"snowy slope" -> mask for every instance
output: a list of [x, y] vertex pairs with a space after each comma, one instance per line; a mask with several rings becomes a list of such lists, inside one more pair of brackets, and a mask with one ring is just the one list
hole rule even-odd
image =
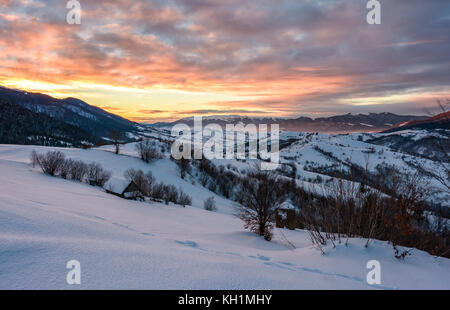
[[[297, 164], [298, 174], [302, 179], [316, 178], [318, 174], [310, 171], [314, 168], [334, 166], [338, 169], [347, 169], [345, 163], [351, 163], [363, 169], [367, 168], [371, 172], [375, 172], [378, 165], [391, 165], [400, 171], [406, 174], [413, 175], [420, 170], [427, 172], [422, 175], [423, 179], [423, 183], [429, 190], [428, 201], [432, 203], [439, 203], [445, 206], [450, 206], [450, 195], [445, 187], [432, 176], [432, 174], [442, 174], [443, 166], [435, 161], [426, 158], [415, 156], [392, 149], [386, 146], [372, 144], [363, 141], [369, 137], [373, 138], [377, 134], [351, 134], [343, 135], [309, 134], [305, 133], [300, 140], [287, 148], [282, 150], [280, 157], [282, 162], [287, 163], [291, 162]], [[320, 175], [325, 180], [329, 179], [326, 175]], [[329, 153], [333, 156], [331, 158], [322, 152]], [[418, 135], [423, 134], [419, 132]]]
[[85, 150], [74, 148], [55, 148], [35, 146], [4, 146], [0, 145], [0, 158], [2, 158], [22, 163], [28, 163], [31, 151], [35, 150], [39, 153], [44, 153], [50, 150], [58, 150], [64, 153], [67, 157], [78, 160], [81, 160], [87, 163], [94, 162], [98, 162], [107, 170], [111, 171], [113, 177], [120, 178], [124, 178], [124, 173], [128, 168], [141, 169], [145, 172], [151, 171], [158, 182], [162, 182], [168, 185], [173, 184], [178, 188], [180, 187], [191, 196], [194, 204], [203, 207], [204, 200], [211, 196], [215, 196], [215, 200], [220, 203], [219, 210], [221, 212], [230, 214], [234, 212], [234, 204], [230, 201], [218, 196], [206, 189], [190, 181], [181, 179], [175, 163], [169, 159], [162, 159], [148, 164], [138, 159], [133, 143], [125, 145], [121, 152], [123, 155], [116, 155], [106, 150], [112, 150], [112, 147], [107, 147], [100, 149]]
[[[277, 230], [273, 242], [267, 242], [242, 228], [242, 222], [229, 214], [203, 211], [191, 188], [183, 187], [194, 199], [194, 207], [185, 208], [124, 200], [87, 185], [46, 176], [36, 168], [32, 169], [28, 163], [30, 147], [0, 145], [0, 289], [41, 289], [45, 288], [68, 289], [80, 288], [87, 289], [278, 289], [450, 289], [450, 260], [433, 257], [426, 253], [414, 250], [413, 255], [402, 261], [394, 260], [391, 246], [383, 242], [375, 242], [366, 249], [363, 245], [366, 240], [352, 239], [349, 246], [339, 245], [336, 249], [328, 248], [324, 256], [312, 246], [306, 231]], [[96, 160], [119, 175], [125, 166], [142, 164], [136, 159], [98, 150], [87, 151], [64, 149], [68, 156], [89, 161]], [[366, 284], [367, 262], [373, 259], [380, 260], [382, 269], [382, 283], [379, 287]], [[66, 285], [66, 263], [73, 259], [81, 262], [82, 286]], [[158, 179], [175, 180], [173, 167], [163, 161], [150, 167]], [[223, 200], [218, 202], [219, 209], [226, 212], [232, 206]], [[285, 238], [295, 245], [295, 249], [290, 246]]]

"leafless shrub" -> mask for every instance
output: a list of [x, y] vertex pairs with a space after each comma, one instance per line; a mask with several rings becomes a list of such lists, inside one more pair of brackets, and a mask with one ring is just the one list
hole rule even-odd
[[299, 220], [308, 231], [314, 244], [320, 248], [330, 242], [335, 246], [336, 241], [341, 243], [341, 237], [346, 237], [346, 245], [350, 237], [361, 237], [367, 239], [365, 246], [369, 246], [371, 240], [376, 239], [389, 241], [393, 245], [394, 251], [394, 256], [404, 259], [408, 253], [401, 253], [395, 249], [400, 245], [425, 250], [434, 255], [449, 255], [448, 237], [445, 233], [433, 231], [424, 217], [426, 186], [419, 174], [403, 174], [392, 168], [384, 171], [384, 175], [380, 176], [378, 188], [383, 188], [384, 193], [362, 184], [341, 181], [329, 190], [329, 196], [318, 198], [303, 206]]
[[51, 176], [55, 176], [59, 171], [65, 159], [65, 155], [62, 152], [58, 151], [50, 151], [45, 154], [46, 155], [41, 154], [36, 157], [37, 158], [37, 162], [45, 174], [47, 174]]
[[72, 160], [70, 159], [65, 159], [62, 164], [60, 168], [59, 174], [63, 179], [67, 179], [70, 178], [70, 171], [72, 163]]
[[178, 202], [179, 194], [177, 188], [173, 185], [166, 185], [165, 187], [165, 191], [163, 199], [167, 202], [165, 203], [171, 202], [176, 203]]
[[141, 141], [136, 144], [136, 149], [141, 159], [147, 163], [149, 163], [153, 160], [162, 158], [162, 155], [158, 149], [155, 143], [147, 139], [142, 141]]
[[111, 172], [104, 170], [102, 166], [98, 163], [92, 162], [88, 167], [88, 176], [89, 182], [91, 185], [103, 187], [106, 182], [111, 178]]
[[121, 145], [123, 142], [123, 136], [121, 132], [117, 130], [112, 130], [109, 134], [109, 138], [113, 144], [115, 148], [115, 154], [119, 154]]
[[180, 175], [183, 180], [186, 175], [186, 174], [190, 172], [190, 161], [191, 160], [182, 158], [183, 159], [177, 160], [175, 160], [176, 163], [178, 167], [179, 172], [180, 170]]
[[144, 173], [142, 170], [136, 170], [132, 168], [126, 170], [124, 174], [125, 178], [129, 180], [134, 182], [139, 189], [142, 194], [149, 197], [152, 195], [153, 186], [155, 183], [155, 179], [152, 174], [151, 172]]
[[[438, 135], [437, 137], [434, 137], [434, 143], [438, 148], [440, 155], [440, 159], [436, 162], [439, 164], [440, 168], [434, 177], [439, 182], [443, 185], [448, 193], [450, 193], [450, 158], [449, 154], [448, 149], [449, 142]], [[450, 131], [450, 121], [448, 112], [450, 111], [450, 99], [446, 99], [446, 101], [438, 100], [437, 104], [441, 112], [444, 117], [444, 124], [446, 129]]]
[[277, 211], [282, 198], [278, 181], [278, 177], [271, 173], [271, 172], [255, 170], [250, 172], [247, 177], [246, 177], [241, 180], [239, 193], [239, 201], [241, 205], [238, 209], [238, 217], [244, 221], [244, 228], [248, 229], [253, 232], [263, 237], [269, 242], [272, 238], [272, 232], [273, 226], [272, 222]]
[[32, 151], [30, 155], [30, 162], [33, 168], [35, 168], [35, 166], [39, 164], [39, 160], [38, 155], [36, 151], [37, 150], [32, 150]]
[[155, 183], [155, 184], [152, 189], [152, 197], [156, 199], [163, 199], [165, 194], [165, 185], [162, 183]]
[[405, 260], [406, 256], [411, 255], [411, 250], [399, 250], [397, 246], [395, 245], [393, 245], [394, 255], [395, 258], [401, 260]]
[[188, 195], [182, 191], [182, 188], [178, 189], [173, 185], [165, 185], [164, 183], [156, 181], [151, 172], [144, 173], [142, 170], [136, 170], [131, 168], [126, 170], [124, 174], [125, 178], [129, 180], [134, 182], [139, 189], [142, 194], [148, 197], [156, 199], [164, 200], [167, 204], [171, 202], [185, 206], [192, 204], [192, 198]]
[[214, 196], [212, 196], [208, 198], [204, 201], [204, 209], [208, 211], [216, 211], [217, 209], [215, 202], [215, 200]]
[[209, 180], [209, 176], [205, 173], [203, 173], [201, 172], [199, 176], [199, 180], [200, 182], [203, 187], [207, 187], [205, 186], [207, 185]]
[[183, 192], [183, 191], [180, 187], [179, 191], [178, 200], [178, 204], [185, 206], [190, 205], [192, 205], [192, 198], [190, 196]]
[[77, 181], [82, 182], [85, 180], [86, 176], [88, 173], [88, 165], [83, 162], [79, 160], [70, 160], [69, 171], [70, 174], [72, 179]]

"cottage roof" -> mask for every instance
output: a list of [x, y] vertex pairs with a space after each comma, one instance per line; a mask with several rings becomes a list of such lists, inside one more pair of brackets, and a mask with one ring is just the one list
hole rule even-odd
[[283, 202], [279, 205], [279, 209], [288, 210], [295, 210], [295, 207], [290, 199], [287, 200]]
[[109, 191], [118, 194], [123, 194], [123, 193], [128, 186], [130, 185], [131, 181], [129, 181], [123, 178], [117, 177], [113, 177], [105, 184], [104, 188]]

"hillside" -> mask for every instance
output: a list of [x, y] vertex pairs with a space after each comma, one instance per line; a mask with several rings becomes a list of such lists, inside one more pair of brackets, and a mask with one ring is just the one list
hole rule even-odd
[[[322, 192], [333, 186], [336, 181], [343, 178], [351, 182], [362, 182], [361, 177], [366, 169], [374, 181], [379, 177], [391, 175], [394, 171], [404, 176], [418, 176], [427, 190], [426, 197], [429, 203], [436, 206], [450, 206], [449, 180], [446, 173], [450, 168], [450, 162], [446, 160], [450, 154], [450, 148], [444, 148], [450, 145], [450, 132], [445, 130], [410, 130], [390, 133], [368, 133], [334, 134], [308, 133], [285, 131], [280, 131], [280, 158], [281, 166], [278, 173], [291, 177], [295, 177], [298, 183], [307, 190], [312, 189]], [[213, 161], [216, 165], [226, 167], [225, 171], [237, 172], [252, 168], [255, 160], [232, 160], [222, 159]], [[171, 141], [170, 132], [160, 127], [148, 127], [154, 131], [147, 130], [146, 135], [153, 138], [165, 139]], [[129, 154], [133, 154], [135, 150], [130, 150]], [[389, 173], [385, 173], [384, 169], [388, 169]], [[204, 136], [204, 142], [209, 138]], [[295, 166], [295, 173], [291, 170]]]
[[[33, 112], [47, 115], [46, 122], [54, 122], [58, 127], [61, 123], [65, 123], [74, 127], [83, 132], [88, 132], [98, 140], [108, 136], [110, 132], [114, 130], [122, 133], [126, 141], [132, 141], [131, 137], [138, 131], [137, 124], [116, 115], [107, 112], [97, 107], [88, 104], [78, 99], [74, 98], [58, 99], [45, 95], [37, 93], [33, 93], [2, 87], [0, 85], [0, 99], [29, 110]], [[71, 138], [80, 142], [77, 138], [75, 133]]]
[[398, 123], [384, 132], [394, 132], [403, 130], [414, 129], [426, 129], [430, 130], [443, 129], [450, 129], [450, 111], [444, 112], [428, 118], [421, 120], [412, 120], [405, 122]]
[[4, 99], [0, 98], [0, 143], [13, 144], [32, 144], [62, 146], [81, 146], [81, 142], [96, 143], [96, 137], [82, 129], [59, 120], [52, 118], [45, 114], [34, 112], [23, 107], [12, 103]]
[[[276, 230], [274, 240], [270, 243], [244, 230], [241, 221], [230, 214], [233, 209], [232, 203], [218, 197], [219, 212], [203, 211], [201, 201], [213, 193], [195, 186], [199, 192], [193, 193], [193, 207], [168, 206], [157, 203], [129, 201], [107, 194], [101, 189], [74, 182], [46, 176], [37, 168], [33, 169], [27, 161], [32, 148], [40, 152], [52, 149], [41, 147], [0, 145], [0, 188], [0, 259], [0, 288], [14, 289], [35, 288], [72, 289], [76, 287], [66, 285], [66, 263], [73, 259], [80, 261], [82, 273], [82, 289], [328, 289], [449, 289], [450, 259], [435, 258], [424, 252], [416, 250], [403, 262], [392, 257], [392, 247], [385, 242], [374, 241], [368, 248], [364, 247], [365, 240], [355, 238], [350, 240], [348, 247], [342, 244], [335, 248], [327, 247], [325, 255], [311, 245], [308, 234], [301, 230]], [[60, 149], [70, 157], [99, 162], [119, 176], [124, 167], [140, 167], [150, 169], [156, 177], [177, 184], [184, 184], [188, 193], [195, 189], [186, 187], [189, 182], [180, 179], [175, 167], [164, 159], [147, 165], [130, 156], [118, 155], [102, 150]], [[382, 284], [373, 286], [366, 284], [367, 262], [373, 259], [380, 261], [382, 268]], [[132, 147], [125, 149], [125, 153], [132, 153]]]

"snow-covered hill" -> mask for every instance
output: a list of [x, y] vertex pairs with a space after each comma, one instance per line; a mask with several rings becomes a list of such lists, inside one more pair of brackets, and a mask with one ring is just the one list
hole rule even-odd
[[[395, 148], [391, 148], [389, 141], [384, 139], [393, 134], [357, 134], [335, 135], [304, 133], [299, 133], [299, 140], [281, 151], [282, 163], [296, 164], [298, 177], [306, 181], [314, 181], [319, 175], [323, 182], [317, 182], [326, 185], [326, 181], [330, 179], [328, 170], [350, 172], [350, 164], [363, 170], [367, 169], [371, 173], [376, 174], [380, 167], [391, 167], [406, 175], [419, 174], [424, 185], [428, 188], [427, 199], [432, 204], [439, 204], [445, 206], [450, 206], [450, 193], [445, 185], [435, 177], [444, 175], [445, 167], [450, 168], [450, 163], [443, 163], [438, 160], [425, 157], [424, 155], [416, 154]], [[438, 134], [424, 131], [410, 131], [395, 134], [417, 142], [417, 146], [424, 142], [429, 142], [430, 138]], [[444, 143], [448, 143], [447, 136], [442, 136]]]
[[[328, 247], [325, 256], [312, 246], [307, 233], [301, 230], [275, 230], [274, 240], [270, 243], [244, 230], [241, 221], [232, 215], [233, 202], [216, 196], [219, 212], [209, 212], [202, 209], [204, 198], [214, 195], [197, 184], [183, 180], [179, 177], [174, 164], [165, 158], [148, 165], [128, 155], [133, 155], [133, 145], [126, 146], [123, 155], [116, 155], [106, 150], [61, 149], [67, 156], [88, 162], [97, 161], [116, 176], [121, 176], [124, 170], [131, 167], [151, 170], [158, 180], [180, 186], [193, 197], [193, 206], [185, 207], [144, 202], [128, 201], [105, 193], [102, 189], [45, 175], [37, 168], [32, 168], [29, 163], [29, 155], [32, 149], [42, 152], [53, 148], [5, 145], [0, 146], [0, 289], [42, 289], [46, 288], [67, 289], [112, 289], [353, 289], [450, 289], [450, 260], [434, 257], [416, 249], [404, 262], [393, 258], [392, 247], [385, 242], [375, 241], [368, 248], [364, 247], [365, 240], [351, 239], [348, 247], [342, 244], [334, 248]], [[81, 263], [82, 285], [70, 287], [66, 282], [66, 262], [75, 259]], [[366, 281], [368, 260], [378, 260], [381, 264], [381, 285], [370, 286]]]
[[[50, 96], [38, 93], [32, 93], [0, 86], [0, 99], [6, 101], [10, 104], [25, 108], [38, 115], [34, 122], [40, 125], [53, 122], [69, 124], [87, 132], [98, 139], [107, 137], [111, 131], [121, 131], [129, 142], [133, 139], [129, 135], [134, 135], [138, 131], [137, 124], [112, 113], [107, 112], [96, 106], [92, 106], [81, 100], [74, 98], [57, 99]], [[27, 126], [20, 124], [23, 126], [13, 129], [17, 131]], [[65, 135], [73, 135], [72, 131], [66, 131]], [[46, 119], [41, 119], [40, 114], [46, 115]], [[24, 113], [20, 113], [14, 116], [18, 118]], [[49, 145], [59, 145], [57, 144], [46, 144]]]

